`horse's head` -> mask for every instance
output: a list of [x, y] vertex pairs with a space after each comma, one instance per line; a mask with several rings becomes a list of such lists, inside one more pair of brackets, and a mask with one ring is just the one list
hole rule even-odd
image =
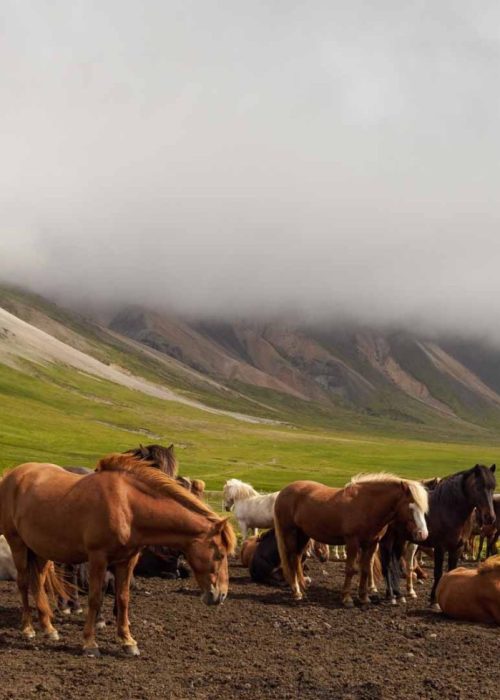
[[469, 503], [471, 507], [475, 507], [478, 517], [483, 526], [488, 526], [495, 523], [496, 517], [493, 501], [493, 496], [496, 486], [496, 479], [494, 474], [497, 466], [494, 464], [489, 468], [483, 465], [476, 464], [472, 469], [465, 473], [464, 486]]
[[315, 557], [319, 562], [326, 563], [329, 559], [330, 554], [329, 549], [329, 545], [324, 543], [319, 542], [315, 540], [312, 543], [312, 552]]
[[238, 479], [232, 478], [226, 482], [223, 489], [224, 507], [226, 511], [230, 511], [236, 501], [250, 498], [259, 495], [251, 485], [243, 482]]
[[208, 534], [192, 541], [184, 553], [194, 573], [195, 578], [203, 592], [202, 599], [206, 604], [215, 605], [223, 603], [227, 596], [229, 579], [228, 562], [228, 556], [234, 552], [236, 544], [236, 538], [233, 530], [227, 519], [222, 519], [214, 523]]
[[420, 542], [426, 540], [428, 536], [428, 530], [426, 522], [425, 515], [428, 511], [428, 494], [425, 488], [419, 482], [402, 480], [400, 483], [402, 492], [398, 501], [396, 513], [396, 520], [402, 523], [411, 536], [412, 541]]

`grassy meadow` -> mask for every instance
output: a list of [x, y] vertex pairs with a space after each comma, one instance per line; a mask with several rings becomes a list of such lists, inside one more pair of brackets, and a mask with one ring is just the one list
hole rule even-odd
[[0, 364], [0, 471], [26, 461], [51, 461], [59, 464], [93, 466], [99, 457], [111, 451], [121, 451], [141, 443], [157, 442], [176, 445], [181, 473], [204, 479], [209, 490], [219, 490], [228, 477], [238, 477], [263, 490], [276, 490], [296, 479], [315, 479], [331, 485], [342, 485], [356, 472], [386, 470], [410, 477], [427, 477], [447, 474], [479, 462], [490, 463], [499, 459], [500, 447], [491, 437], [483, 439], [476, 436], [469, 441], [406, 438], [403, 424], [399, 437], [386, 437], [365, 427], [362, 431], [286, 424], [267, 425], [246, 423], [227, 416], [215, 415], [177, 403], [160, 400], [90, 376], [69, 368], [52, 365], [29, 365], [24, 372]]

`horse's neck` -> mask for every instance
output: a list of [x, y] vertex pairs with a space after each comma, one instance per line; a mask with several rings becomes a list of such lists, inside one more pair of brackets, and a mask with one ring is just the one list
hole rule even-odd
[[447, 492], [442, 489], [449, 489], [448, 485], [442, 485], [441, 488], [431, 491], [429, 496], [430, 516], [432, 520], [437, 516], [445, 516], [447, 521], [458, 526], [464, 523], [471, 516], [474, 506], [470, 502], [465, 491], [461, 485], [452, 491], [451, 489]]
[[213, 527], [213, 523], [205, 515], [191, 511], [187, 508], [173, 499], [169, 498], [162, 499], [146, 496], [132, 505], [133, 516], [132, 520], [133, 536], [139, 545], [165, 545], [182, 549], [187, 542], [206, 533]]

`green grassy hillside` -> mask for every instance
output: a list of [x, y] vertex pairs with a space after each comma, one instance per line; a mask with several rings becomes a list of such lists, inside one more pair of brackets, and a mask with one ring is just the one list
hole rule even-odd
[[205, 479], [210, 489], [219, 489], [227, 478], [235, 476], [251, 482], [260, 489], [274, 490], [295, 479], [311, 478], [333, 485], [341, 485], [353, 474], [360, 471], [390, 470], [405, 476], [425, 477], [448, 473], [481, 462], [492, 462], [498, 458], [500, 446], [493, 444], [467, 444], [397, 439], [351, 432], [249, 424], [224, 416], [213, 415], [172, 402], [158, 400], [63, 367], [33, 367], [34, 376], [0, 365], [0, 469], [30, 460], [91, 466], [105, 453], [151, 442], [175, 442], [182, 473]]

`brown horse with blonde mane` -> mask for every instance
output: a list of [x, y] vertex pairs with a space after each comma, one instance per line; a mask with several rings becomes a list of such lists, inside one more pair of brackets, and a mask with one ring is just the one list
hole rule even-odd
[[59, 594], [62, 586], [56, 578], [51, 561], [73, 564], [89, 561], [89, 607], [84, 629], [84, 653], [95, 656], [99, 654], [95, 636], [96, 617], [101, 604], [103, 582], [108, 567], [112, 567], [115, 577], [118, 637], [126, 653], [138, 655], [138, 646], [130, 633], [128, 616], [130, 579], [141, 548], [146, 545], [166, 545], [183, 551], [203, 592], [202, 599], [206, 604], [220, 604], [226, 599], [228, 588], [228, 555], [234, 551], [236, 540], [228, 519], [222, 519], [205, 504], [168, 476], [132, 455], [112, 454], [99, 461], [95, 472], [83, 477], [70, 473], [57, 465], [30, 463], [21, 465], [8, 472], [0, 484], [0, 530], [9, 542], [18, 574], [18, 584], [23, 604], [22, 631], [27, 638], [35, 636], [28, 600], [29, 588], [34, 597], [42, 629], [49, 638], [57, 639], [58, 635], [51, 622], [52, 615], [44, 586], [49, 582]]
[[416, 481], [402, 479], [390, 474], [382, 473], [355, 476], [344, 488], [331, 488], [319, 483], [310, 481], [297, 481], [284, 488], [277, 497], [274, 513], [276, 534], [283, 571], [296, 599], [301, 599], [307, 584], [302, 571], [302, 554], [310, 538], [332, 545], [346, 544], [347, 557], [342, 602], [347, 607], [352, 607], [351, 586], [353, 576], [356, 572], [355, 563], [359, 554], [361, 571], [359, 587], [359, 597], [362, 604], [369, 603], [368, 584], [372, 576], [373, 557], [378, 543], [390, 522], [403, 522], [411, 531], [416, 540], [424, 540], [428, 535], [424, 517], [428, 507], [428, 498], [426, 489]]

